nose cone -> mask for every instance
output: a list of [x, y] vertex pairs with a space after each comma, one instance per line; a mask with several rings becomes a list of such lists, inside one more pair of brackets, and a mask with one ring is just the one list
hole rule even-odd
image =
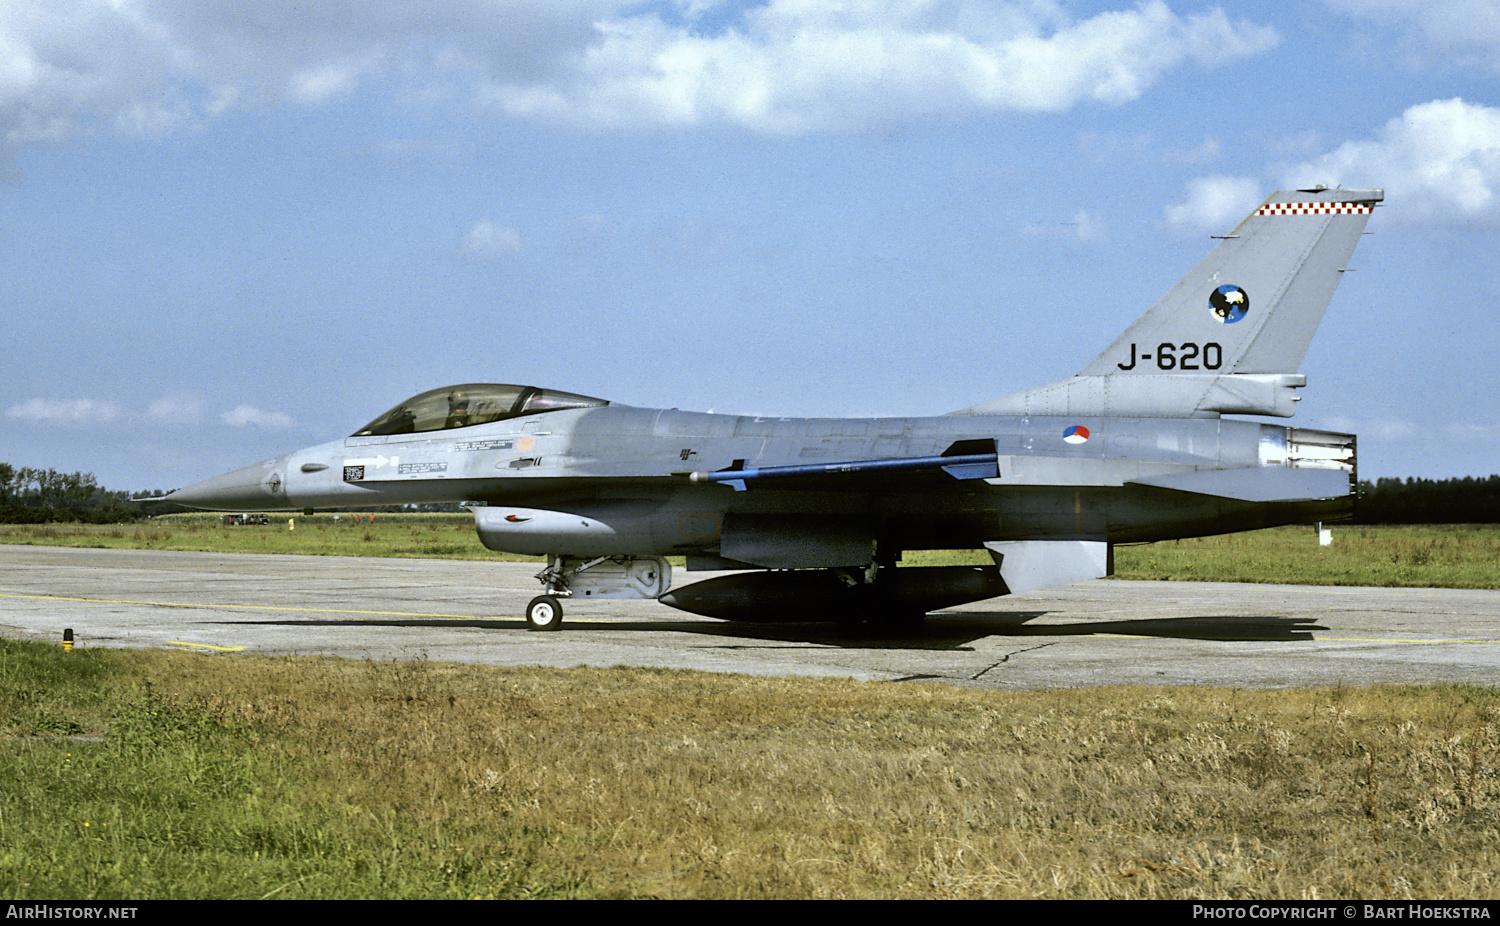
[[289, 507], [285, 482], [287, 457], [283, 456], [234, 471], [179, 489], [162, 499], [188, 507], [206, 510], [231, 511], [254, 511]]

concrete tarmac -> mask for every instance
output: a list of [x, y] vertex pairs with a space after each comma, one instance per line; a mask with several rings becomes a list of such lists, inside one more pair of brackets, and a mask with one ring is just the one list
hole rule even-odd
[[[172, 647], [211, 653], [323, 654], [360, 659], [416, 659], [499, 665], [665, 667], [762, 675], [934, 681], [969, 687], [1021, 690], [1117, 685], [1198, 685], [1265, 688], [1449, 681], [1500, 684], [1500, 591], [1483, 591], [1113, 581], [1084, 582], [1025, 597], [1000, 598], [934, 613], [922, 627], [891, 635], [828, 623], [732, 624], [685, 614], [649, 601], [564, 601], [565, 622], [558, 633], [529, 632], [520, 615], [538, 589], [535, 564], [0, 546], [0, 636], [59, 640], [70, 627], [80, 647]], [[711, 576], [678, 571], [677, 585]]]

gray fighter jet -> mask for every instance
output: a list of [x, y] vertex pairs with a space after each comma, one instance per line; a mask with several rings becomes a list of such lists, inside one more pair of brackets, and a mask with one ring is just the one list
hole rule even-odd
[[[1296, 371], [1381, 192], [1320, 189], [1275, 193], [1077, 376], [938, 417], [859, 419], [746, 417], [624, 406], [603, 399], [529, 386], [475, 383], [438, 388], [409, 398], [345, 438], [297, 451], [178, 490], [164, 500], [207, 510], [265, 511], [460, 501], [472, 503], [479, 540], [495, 551], [546, 556], [542, 592], [526, 609], [530, 628], [554, 631], [562, 621], [561, 598], [646, 598], [695, 613], [729, 620], [910, 622], [943, 607], [1107, 575], [1114, 545], [1334, 520], [1349, 515], [1355, 487], [1355, 436], [1222, 417], [1226, 415], [1292, 416], [1305, 377]], [[993, 567], [897, 567], [905, 551], [984, 548], [993, 555]], [[668, 555], [685, 557], [686, 570], [739, 570], [734, 574], [673, 588]]]

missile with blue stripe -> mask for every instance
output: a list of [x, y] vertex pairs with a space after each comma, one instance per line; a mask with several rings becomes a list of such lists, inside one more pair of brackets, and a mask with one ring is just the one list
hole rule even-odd
[[[748, 482], [762, 479], [928, 469], [941, 469], [958, 480], [998, 477], [998, 458], [993, 441], [968, 440], [955, 443], [942, 455], [853, 461], [831, 463], [745, 468], [740, 460], [727, 469], [715, 471], [695, 471], [684, 474], [693, 483], [719, 483], [729, 485], [737, 491], [745, 491]], [[987, 447], [987, 452], [972, 452]]]

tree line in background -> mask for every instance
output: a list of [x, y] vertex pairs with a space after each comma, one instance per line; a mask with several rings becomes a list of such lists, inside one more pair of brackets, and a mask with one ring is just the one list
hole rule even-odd
[[107, 490], [99, 486], [91, 473], [61, 473], [55, 470], [13, 466], [7, 463], [0, 463], [0, 523], [42, 523], [50, 521], [81, 521], [93, 523], [113, 523], [132, 520], [141, 516], [139, 508], [128, 503], [130, 493]]
[[[1437, 480], [1384, 478], [1360, 483], [1353, 523], [1365, 524], [1500, 523], [1500, 475]], [[144, 516], [139, 505], [130, 504], [132, 493], [101, 488], [91, 473], [65, 473], [0, 463], [0, 523], [37, 523], [64, 521], [114, 523], [134, 520]], [[460, 506], [450, 503], [407, 506], [382, 506], [376, 511], [460, 511]], [[138, 493], [137, 497], [159, 497], [167, 493], [160, 490]]]
[[1382, 478], [1375, 482], [1360, 482], [1354, 522], [1364, 524], [1419, 524], [1500, 523], [1500, 474], [1487, 477], [1468, 477], [1439, 480]]

